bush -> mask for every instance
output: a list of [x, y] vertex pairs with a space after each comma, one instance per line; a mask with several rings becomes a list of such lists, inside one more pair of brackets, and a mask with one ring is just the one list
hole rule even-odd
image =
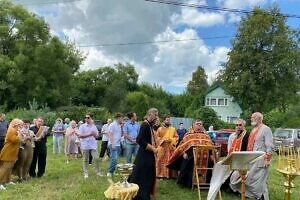
[[203, 125], [206, 130], [208, 130], [209, 125], [213, 125], [215, 130], [217, 130], [223, 128], [232, 128], [232, 125], [229, 124], [220, 120], [218, 117], [216, 112], [211, 108], [204, 106], [203, 106], [198, 109], [192, 112], [193, 111], [187, 111], [190, 112], [189, 116], [186, 116], [196, 119], [200, 119], [203, 121]]
[[71, 119], [72, 120], [79, 121], [84, 119], [85, 114], [89, 112], [93, 114], [93, 118], [98, 120], [107, 121], [107, 119], [113, 117], [113, 114], [109, 113], [107, 109], [103, 107], [96, 107], [78, 106], [74, 106], [70, 107], [64, 107], [64, 111], [58, 111], [56, 115], [64, 119], [66, 117]]
[[142, 92], [129, 92], [126, 96], [122, 103], [120, 107], [122, 112], [125, 114], [128, 112], [135, 112], [138, 118], [139, 119], [143, 119], [147, 111], [148, 108], [149, 110], [149, 97], [145, 94]]
[[23, 119], [27, 119], [31, 121], [36, 118], [38, 117], [42, 117], [44, 120], [44, 124], [48, 126], [52, 126], [54, 123], [57, 116], [55, 112], [48, 111], [47, 109], [45, 110], [41, 109], [37, 110], [28, 110], [23, 108], [19, 108], [17, 109], [7, 113], [6, 115], [6, 119], [9, 121], [10, 121], [15, 118]]
[[94, 118], [95, 119], [105, 121], [113, 116], [112, 114], [108, 112], [106, 108], [98, 107], [92, 107], [94, 108], [83, 106], [75, 106], [73, 107], [64, 107], [62, 110], [64, 111], [56, 111], [58, 112], [51, 111], [50, 112], [48, 108], [35, 109], [37, 108], [31, 109], [19, 108], [10, 112], [6, 113], [6, 118], [9, 122], [10, 121], [15, 118], [26, 119], [30, 120], [31, 121], [36, 118], [40, 116], [44, 119], [44, 124], [48, 126], [52, 126], [55, 122], [55, 120], [59, 117], [63, 119], [67, 117], [78, 122], [78, 121], [83, 120], [85, 114], [89, 112], [93, 114]]
[[265, 114], [264, 117], [264, 123], [270, 127], [275, 128], [282, 127], [282, 126], [284, 122], [284, 113], [281, 112], [280, 113], [278, 109], [275, 109], [271, 111], [270, 112]]
[[265, 114], [264, 118], [264, 122], [273, 129], [281, 127], [284, 128], [299, 128], [300, 126], [300, 105], [294, 105], [287, 109], [287, 110], [285, 113], [281, 112], [277, 109], [275, 109]]

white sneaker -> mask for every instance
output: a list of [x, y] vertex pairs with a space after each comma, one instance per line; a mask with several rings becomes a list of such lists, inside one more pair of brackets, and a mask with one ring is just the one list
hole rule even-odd
[[102, 172], [98, 172], [97, 175], [101, 177], [103, 176], [103, 173]]
[[15, 183], [11, 181], [11, 182], [8, 183], [8, 185], [16, 185], [16, 183]]
[[112, 173], [109, 173], [108, 171], [107, 176], [108, 177], [112, 177]]
[[87, 179], [88, 178], [88, 174], [85, 174], [84, 177], [84, 179]]
[[0, 190], [6, 190], [6, 189], [2, 184], [0, 186]]

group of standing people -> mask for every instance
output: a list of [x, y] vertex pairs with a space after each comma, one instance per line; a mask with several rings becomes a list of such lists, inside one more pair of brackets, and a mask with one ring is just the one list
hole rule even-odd
[[[46, 146], [46, 134], [49, 128], [43, 125], [43, 119], [39, 117], [35, 122], [35, 124], [30, 127], [30, 120], [23, 120], [15, 118], [9, 124], [5, 132], [4, 140], [4, 144], [0, 154], [0, 190], [6, 189], [4, 185], [6, 184], [15, 185], [11, 180], [11, 175], [14, 174], [18, 176], [20, 181], [28, 180], [28, 174], [33, 177], [42, 177], [45, 171], [46, 161], [46, 155], [47, 151]], [[38, 162], [38, 170], [36, 174], [36, 165]], [[3, 114], [0, 114], [2, 116], [1, 121], [3, 124]], [[2, 127], [1, 132], [5, 129]]]
[[131, 112], [127, 114], [127, 119], [125, 119], [121, 113], [116, 113], [113, 122], [108, 126], [107, 131], [108, 142], [107, 143], [110, 157], [110, 161], [108, 169], [107, 176], [110, 177], [114, 174], [118, 160], [121, 150], [121, 142], [123, 136], [124, 140], [123, 144], [125, 147], [126, 163], [132, 163], [132, 156], [136, 156], [139, 146], [137, 142], [137, 137], [140, 129], [140, 125], [137, 121], [136, 113]]
[[[260, 112], [256, 112], [251, 115], [251, 124], [252, 128], [251, 132], [247, 132], [245, 128], [246, 122], [242, 119], [238, 119], [236, 123], [236, 132], [231, 135], [228, 142], [228, 148], [229, 156], [232, 152], [241, 151], [261, 151], [265, 153], [264, 158], [250, 164], [245, 183], [245, 196], [251, 198], [262, 200], [268, 200], [269, 198], [267, 181], [269, 173], [269, 169], [271, 161], [273, 145], [273, 138], [271, 129], [263, 123], [263, 116]], [[211, 183], [217, 186], [215, 188], [229, 189], [235, 192], [241, 193], [241, 180], [240, 175], [238, 171], [230, 171], [229, 167], [225, 165], [222, 166], [218, 163], [213, 175], [219, 178], [214, 178], [215, 182]], [[214, 199], [217, 192], [210, 189], [209, 194], [209, 199]], [[222, 176], [218, 176], [220, 171], [223, 171]]]
[[88, 165], [90, 160], [92, 159], [94, 163], [95, 167], [95, 171], [98, 176], [102, 176], [104, 175], [100, 168], [100, 163], [104, 158], [106, 152], [109, 157], [109, 164], [106, 175], [109, 177], [113, 176], [115, 171], [121, 149], [121, 138], [124, 137], [126, 157], [126, 161], [131, 164], [132, 160], [132, 157], [136, 155], [138, 147], [136, 140], [138, 133], [140, 128], [137, 120], [136, 114], [132, 112], [127, 114], [128, 119], [124, 121], [124, 116], [120, 113], [116, 113], [113, 121], [110, 119], [107, 120], [107, 124], [103, 125], [101, 132], [102, 132], [102, 138], [101, 149], [100, 154], [98, 153], [97, 142], [96, 138], [98, 138], [100, 133], [94, 123], [93, 116], [91, 113], [87, 113], [84, 118], [85, 123], [81, 124], [77, 130], [75, 121], [70, 121], [70, 127], [66, 129], [65, 140], [66, 142], [65, 147], [65, 151], [68, 156], [75, 155], [77, 154], [77, 140], [79, 140], [83, 161], [82, 165], [84, 178], [89, 178], [88, 169]]
[[[118, 161], [122, 135], [125, 141], [126, 162], [132, 163], [132, 155], [136, 155], [133, 171], [129, 178], [130, 182], [138, 184], [139, 190], [135, 200], [149, 200], [151, 194], [155, 194], [157, 178], [177, 178], [177, 183], [187, 187], [192, 187], [194, 163], [193, 148], [202, 145], [214, 145], [204, 128], [202, 121], [197, 118], [189, 130], [184, 129], [182, 123], [177, 131], [170, 123], [170, 116], [164, 116], [162, 125], [158, 127], [158, 110], [154, 107], [147, 111], [144, 121], [139, 126], [135, 113], [128, 113], [126, 122], [121, 113], [116, 113], [113, 121], [109, 119], [107, 124], [102, 127], [102, 140], [100, 158], [97, 149], [97, 138], [99, 134], [98, 130], [93, 121], [93, 116], [90, 112], [85, 115], [85, 123], [81, 124], [78, 129], [75, 121], [71, 121], [68, 128], [64, 129], [62, 122], [58, 120], [53, 129], [54, 142], [58, 145], [52, 149], [54, 153], [63, 151], [59, 146], [61, 139], [59, 134], [65, 134], [65, 150], [68, 155], [76, 154], [78, 150], [76, 142], [79, 138], [83, 159], [82, 163], [84, 178], [88, 178], [88, 160], [91, 153], [95, 166], [95, 171], [98, 176], [103, 176], [100, 166], [100, 160], [108, 149], [110, 161], [106, 176], [113, 176]], [[8, 124], [5, 120], [5, 115], [0, 113], [0, 147], [3, 147], [0, 154], [0, 189], [5, 189], [5, 184], [14, 184], [11, 180], [11, 173], [16, 174], [21, 180], [25, 180], [29, 177], [42, 177], [45, 172], [47, 151], [46, 147], [48, 127], [44, 126], [44, 122], [41, 116], [37, 118], [34, 125], [30, 127], [29, 120], [14, 119]], [[246, 121], [238, 119], [236, 125], [236, 132], [232, 134], [228, 142], [228, 150], [229, 154], [235, 151], [265, 151], [264, 159], [257, 161], [251, 165], [246, 181], [246, 196], [267, 200], [268, 196], [267, 181], [273, 146], [273, 141], [271, 129], [263, 124], [263, 115], [257, 112], [252, 114], [251, 119], [252, 131], [248, 134], [245, 128]], [[219, 183], [219, 187], [226, 184], [234, 191], [240, 192], [240, 181], [238, 172], [232, 171]], [[203, 153], [199, 165], [213, 167], [215, 160], [208, 151]], [[217, 175], [217, 171], [210, 175], [207, 170], [200, 173], [202, 178], [201, 182], [209, 183], [212, 176]], [[39, 167], [36, 172], [37, 162]]]
[[[67, 162], [68, 164], [71, 159], [77, 158], [77, 154], [79, 153], [80, 148], [79, 144], [78, 131], [78, 126], [80, 123], [77, 125], [76, 121], [72, 120], [71, 122], [69, 118], [65, 118], [64, 123], [62, 119], [61, 118], [57, 118], [52, 128], [53, 142], [53, 154], [61, 154], [63, 151], [66, 155], [67, 157]], [[65, 137], [64, 148], [64, 152], [63, 149], [63, 141]]]
[[[154, 108], [148, 110], [146, 119], [141, 125], [139, 133], [136, 141], [140, 146], [135, 162], [135, 166], [130, 176], [129, 181], [139, 185], [139, 190], [135, 200], [149, 200], [151, 194], [154, 195], [156, 187], [156, 179], [162, 177], [171, 178], [174, 171], [177, 176], [177, 183], [186, 187], [192, 187], [194, 175], [194, 161], [193, 148], [199, 146], [205, 145], [210, 146], [214, 144], [211, 138], [205, 130], [202, 121], [197, 119], [187, 133], [185, 133], [180, 143], [176, 145], [179, 136], [169, 122], [168, 116], [164, 117], [164, 121], [162, 127], [158, 128], [156, 134], [153, 128], [158, 118], [158, 110]], [[270, 163], [272, 154], [273, 142], [271, 129], [263, 123], [263, 114], [256, 112], [251, 115], [251, 124], [253, 128], [251, 132], [247, 133], [245, 129], [245, 120], [238, 119], [236, 125], [236, 131], [231, 137], [228, 143], [229, 154], [235, 151], [261, 151], [265, 152], [264, 159], [257, 161], [250, 166], [250, 170], [246, 179], [246, 196], [251, 198], [262, 199], [269, 199], [267, 184]], [[236, 192], [240, 192], [241, 180], [237, 171], [231, 171], [227, 176], [217, 183], [220, 188], [222, 184], [228, 184], [231, 189]], [[212, 168], [217, 160], [210, 151], [204, 151], [199, 159], [198, 164], [202, 167]], [[208, 183], [212, 184], [209, 180], [217, 180], [211, 177], [218, 176], [218, 169], [213, 172], [203, 169], [199, 171], [200, 175], [200, 183]], [[215, 199], [216, 192], [213, 197], [209, 194], [209, 199]]]
[[[178, 131], [170, 124], [170, 116], [164, 116], [162, 126], [158, 126], [158, 111], [155, 107], [148, 110], [144, 121], [141, 125], [136, 141], [139, 145], [139, 149], [135, 161], [135, 165], [129, 179], [130, 182], [135, 183], [140, 187], [136, 197], [133, 199], [138, 200], [150, 200], [150, 196], [155, 194], [156, 190], [156, 182], [157, 178], [176, 178], [178, 175], [178, 183], [184, 186], [191, 187], [193, 175], [192, 173], [193, 163], [192, 147], [196, 145], [203, 144], [200, 140], [205, 139], [210, 144], [212, 144], [210, 139], [203, 128], [201, 120], [196, 120], [192, 128], [188, 131], [184, 129], [183, 124], [181, 124]], [[179, 137], [177, 132], [180, 132]], [[179, 139], [182, 142], [178, 143]]]

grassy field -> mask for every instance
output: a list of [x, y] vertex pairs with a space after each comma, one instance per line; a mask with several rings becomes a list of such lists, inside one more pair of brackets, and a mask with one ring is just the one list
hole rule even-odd
[[[0, 200], [6, 199], [17, 200], [23, 199], [26, 200], [50, 200], [63, 199], [61, 200], [78, 199], [100, 200], [105, 199], [103, 192], [108, 188], [109, 184], [106, 177], [97, 177], [91, 165], [89, 169], [89, 178], [84, 180], [81, 166], [82, 160], [80, 159], [74, 160], [67, 165], [66, 162], [65, 155], [52, 155], [52, 142], [49, 136], [48, 145], [48, 152], [46, 172], [42, 178], [35, 178], [23, 183], [19, 183], [14, 186], [7, 186], [7, 190], [3, 191], [0, 191]], [[193, 191], [179, 187], [175, 182], [175, 180], [164, 180], [158, 182], [156, 200], [194, 200], [199, 198], [196, 190]], [[276, 156], [274, 156], [272, 169], [271, 170], [269, 181], [269, 191], [271, 200], [281, 200], [284, 196], [283, 179], [282, 175], [277, 172], [275, 168], [276, 164]], [[295, 181], [296, 188], [293, 190], [292, 199], [300, 199], [300, 178], [296, 178]], [[236, 196], [222, 192], [222, 196], [224, 200], [236, 200], [241, 199], [237, 196]], [[101, 163], [101, 167], [104, 172], [106, 172], [108, 161]], [[203, 199], [206, 199], [206, 192], [205, 189], [202, 193]], [[121, 177], [114, 177], [114, 181], [118, 181]], [[122, 157], [119, 162], [125, 161]]]

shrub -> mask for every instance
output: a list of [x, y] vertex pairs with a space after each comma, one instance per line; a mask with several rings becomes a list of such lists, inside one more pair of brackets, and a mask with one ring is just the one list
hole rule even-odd
[[211, 108], [204, 106], [203, 106], [198, 109], [192, 112], [190, 111], [187, 112], [191, 112], [188, 117], [190, 117], [196, 119], [200, 119], [203, 121], [203, 125], [206, 130], [208, 130], [209, 125], [213, 125], [215, 130], [217, 130], [223, 128], [231, 128], [231, 125], [225, 122], [221, 121], [218, 117], [216, 112]]
[[93, 118], [99, 120], [106, 121], [108, 117], [109, 118], [110, 118], [114, 115], [110, 113], [109, 113], [107, 109], [103, 107], [96, 107], [78, 106], [74, 106], [70, 107], [64, 107], [64, 111], [58, 111], [56, 115], [62, 118], [69, 118], [72, 120], [74, 120], [79, 121], [84, 119], [85, 114], [89, 112], [93, 114]]
[[281, 127], [284, 128], [299, 128], [300, 126], [300, 105], [294, 105], [290, 107], [289, 107], [285, 113], [281, 112], [277, 109], [275, 109], [264, 115], [264, 122], [273, 129]]
[[44, 124], [48, 126], [52, 126], [54, 123], [57, 116], [55, 112], [48, 111], [42, 110], [44, 109], [34, 110], [28, 110], [23, 108], [19, 108], [17, 109], [7, 113], [6, 116], [7, 120], [10, 121], [15, 118], [26, 119], [30, 120], [31, 121], [36, 118], [38, 117], [42, 117], [44, 120]]
[[269, 112], [264, 115], [264, 123], [268, 125], [270, 127], [277, 128], [282, 126], [284, 122], [284, 113], [278, 111], [280, 110], [277, 109], [275, 109]]

